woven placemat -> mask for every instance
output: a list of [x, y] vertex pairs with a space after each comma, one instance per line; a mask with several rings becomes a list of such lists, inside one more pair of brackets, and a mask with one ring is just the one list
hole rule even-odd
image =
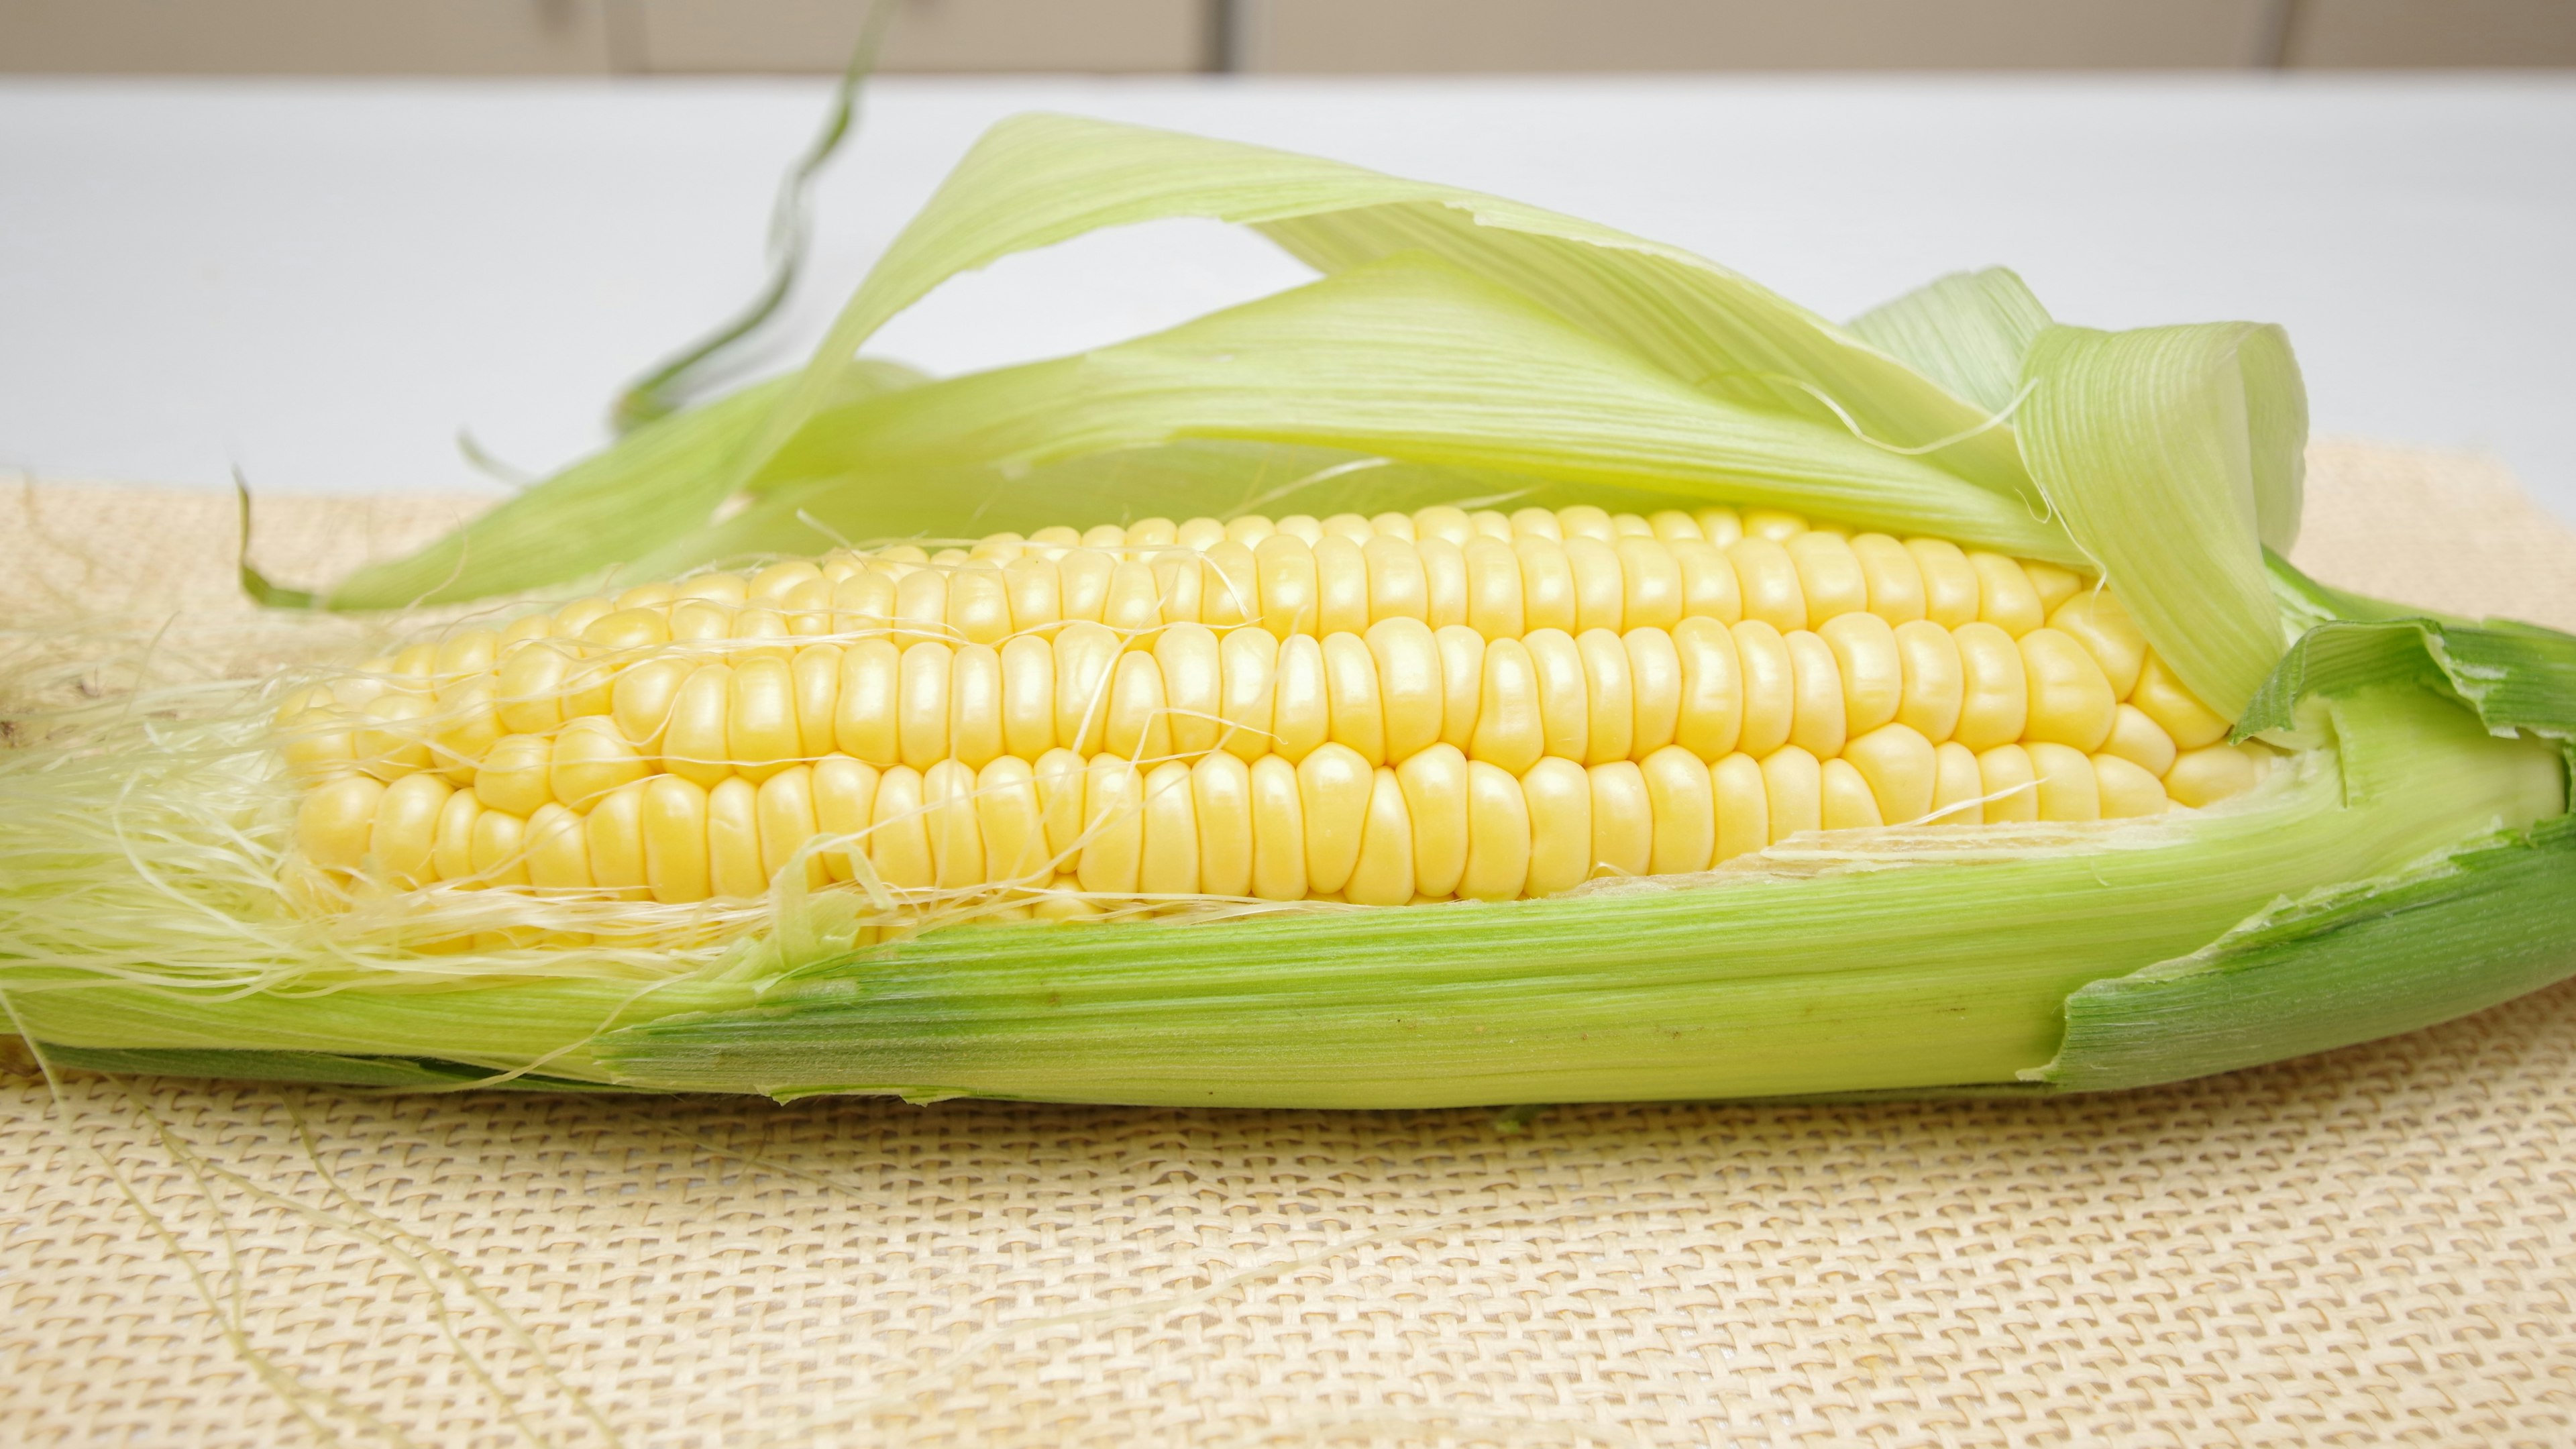
[[[68, 1077], [61, 1098], [20, 1079], [0, 1099], [0, 1443], [261, 1446], [319, 1440], [433, 1445], [2074, 1444], [2576, 1445], [2576, 982], [2443, 1027], [2297, 1062], [2128, 1095], [2035, 1102], [1841, 1105], [1606, 1105], [1551, 1110], [1515, 1132], [1489, 1112], [1207, 1112], [868, 1101], [373, 1095], [345, 1090]], [[2353, 446], [2317, 448], [2304, 563], [2334, 583], [2576, 627], [2576, 540], [2482, 460]], [[233, 534], [228, 498], [57, 485], [0, 505], [0, 599], [15, 630], [68, 607], [149, 614], [184, 596], [227, 611]], [[261, 560], [280, 577], [313, 580], [452, 519], [456, 503], [282, 500], [262, 510]]]

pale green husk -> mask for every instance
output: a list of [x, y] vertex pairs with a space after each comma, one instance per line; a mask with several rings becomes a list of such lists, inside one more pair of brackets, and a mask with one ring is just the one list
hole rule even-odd
[[[47, 746], [0, 757], [0, 1003], [60, 1063], [438, 1088], [470, 1084], [1355, 1107], [1989, 1087], [2033, 1091], [2118, 1087], [2248, 1064], [2441, 1020], [2576, 971], [2576, 857], [2563, 744], [2576, 722], [2576, 640], [2524, 626], [2435, 618], [2316, 586], [2277, 561], [2297, 530], [2305, 400], [2278, 329], [2238, 323], [2108, 334], [2057, 324], [2010, 272], [1946, 278], [1839, 327], [1681, 250], [1498, 199], [1271, 151], [1061, 117], [1025, 117], [992, 131], [878, 264], [805, 370], [652, 424], [422, 554], [363, 571], [328, 592], [345, 609], [482, 598], [848, 541], [1248, 511], [1376, 511], [1470, 498], [1651, 508], [1715, 501], [1770, 505], [2100, 570], [2186, 684], [2293, 753], [2256, 794], [2209, 810], [2092, 826], [1902, 828], [1799, 837], [1705, 876], [1600, 884], [1552, 901], [1384, 908], [1206, 905], [1183, 916], [1082, 926], [956, 924], [882, 947], [851, 944], [876, 905], [860, 891], [795, 892], [714, 912], [698, 946], [409, 952], [404, 900], [321, 921], [295, 914], [275, 882], [293, 799], [262, 722], [281, 680], [64, 723]], [[1081, 356], [935, 382], [856, 354], [881, 325], [953, 274], [1093, 229], [1179, 215], [1253, 224], [1324, 274], [1314, 284]], [[599, 932], [605, 907], [485, 896], [427, 908]]]

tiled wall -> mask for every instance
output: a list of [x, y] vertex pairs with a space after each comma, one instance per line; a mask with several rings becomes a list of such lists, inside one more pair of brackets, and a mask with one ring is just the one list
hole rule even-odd
[[[1899, 68], [1937, 69], [2576, 66], [2576, 0], [888, 0], [900, 7], [883, 62], [889, 71], [995, 71], [1380, 73]], [[0, 0], [0, 72], [400, 74], [815, 72], [838, 69], [857, 30], [862, 0]]]

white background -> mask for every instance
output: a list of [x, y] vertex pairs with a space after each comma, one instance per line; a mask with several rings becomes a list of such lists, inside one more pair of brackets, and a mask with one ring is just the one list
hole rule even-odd
[[[2576, 80], [2456, 77], [2313, 78], [2270, 75], [2143, 78], [1661, 78], [1648, 80], [884, 79], [822, 188], [817, 258], [771, 367], [808, 347], [857, 277], [983, 126], [1020, 109], [1064, 109], [1290, 147], [1526, 199], [1693, 248], [1839, 317], [1947, 270], [2000, 262], [2017, 267], [2061, 320], [2113, 327], [2244, 317], [2287, 323], [2305, 365], [2319, 433], [2493, 450], [2563, 517], [2576, 519]], [[505, 461], [543, 471], [599, 444], [604, 407], [622, 381], [736, 307], [757, 284], [767, 207], [777, 175], [817, 123], [826, 90], [815, 81], [54, 82], [0, 82], [0, 466], [50, 476], [218, 485], [237, 464], [260, 489], [349, 492], [478, 486], [452, 442], [463, 427]], [[1186, 221], [1096, 237], [960, 280], [889, 329], [873, 349], [943, 372], [1050, 355], [1150, 329], [1299, 281], [1304, 270], [1251, 235]]]

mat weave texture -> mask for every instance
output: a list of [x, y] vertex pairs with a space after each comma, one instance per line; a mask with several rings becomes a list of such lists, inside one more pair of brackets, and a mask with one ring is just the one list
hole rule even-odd
[[[2405, 1038], [2153, 1091], [2035, 1103], [1616, 1105], [1558, 1108], [1511, 1132], [1491, 1112], [1221, 1112], [866, 1101], [375, 1095], [352, 1090], [67, 1077], [61, 1099], [21, 1078], [0, 1094], [0, 1442], [15, 1445], [1212, 1445], [1298, 1444], [1907, 1445], [2576, 1445], [2576, 983]], [[2445, 608], [2576, 626], [2576, 540], [2481, 460], [2347, 445], [2316, 448], [2304, 564], [2331, 581]], [[22, 656], [32, 628], [70, 608], [149, 615], [183, 598], [229, 611], [230, 499], [52, 485], [0, 500], [0, 628]], [[313, 581], [452, 520], [456, 502], [284, 500], [263, 509], [261, 559], [280, 578]]]

